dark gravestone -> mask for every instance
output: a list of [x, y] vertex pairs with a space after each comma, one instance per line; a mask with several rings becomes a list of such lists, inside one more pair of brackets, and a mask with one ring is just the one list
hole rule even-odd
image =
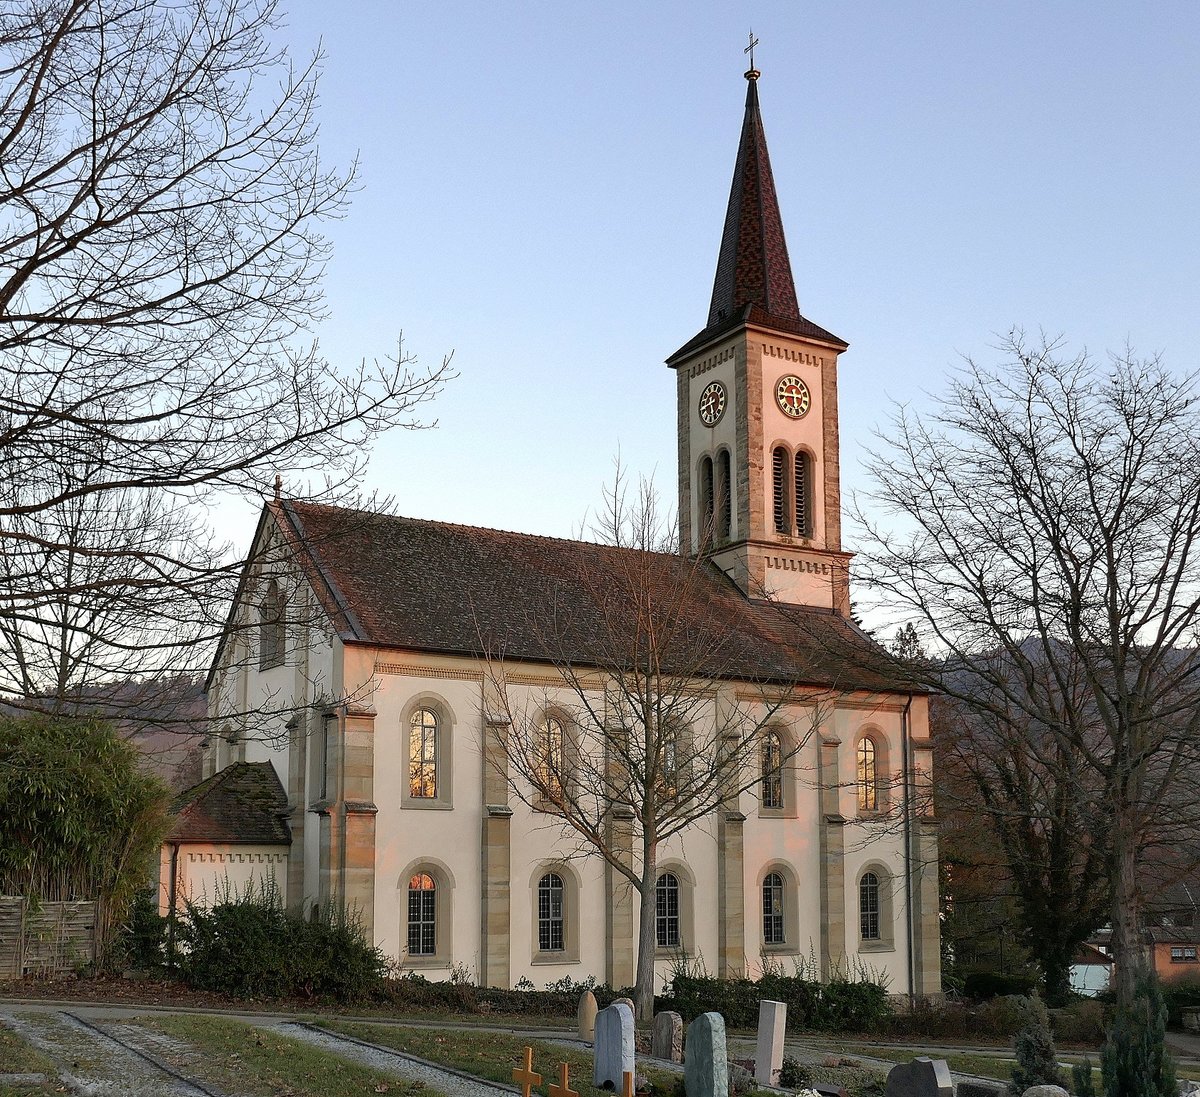
[[918, 1057], [908, 1064], [894, 1066], [887, 1076], [885, 1097], [954, 1097], [952, 1080], [947, 1064], [944, 1060], [933, 1060], [927, 1057]]

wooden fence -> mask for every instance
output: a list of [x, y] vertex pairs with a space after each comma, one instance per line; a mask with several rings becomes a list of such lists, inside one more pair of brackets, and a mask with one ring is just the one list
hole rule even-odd
[[87, 901], [31, 903], [24, 897], [0, 896], [0, 978], [20, 978], [25, 975], [50, 973], [69, 969], [93, 961], [95, 953], [96, 902]]

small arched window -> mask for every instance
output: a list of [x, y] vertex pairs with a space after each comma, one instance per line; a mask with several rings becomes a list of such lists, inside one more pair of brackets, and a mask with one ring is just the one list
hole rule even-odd
[[869, 736], [864, 736], [859, 742], [857, 752], [857, 764], [856, 779], [858, 806], [860, 811], [878, 811], [878, 792], [876, 750], [875, 742]]
[[786, 534], [791, 533], [791, 515], [788, 497], [788, 470], [789, 456], [785, 447], [777, 446], [772, 453], [773, 510], [774, 526], [777, 533]]
[[408, 953], [413, 956], [432, 956], [436, 954], [436, 884], [428, 873], [417, 873], [410, 878], [408, 886]]
[[731, 537], [732, 521], [732, 501], [731, 460], [729, 451], [722, 448], [717, 457], [717, 535], [720, 540], [727, 540]]
[[410, 740], [409, 749], [410, 771], [409, 794], [411, 798], [432, 799], [438, 797], [438, 741], [439, 727], [437, 714], [429, 708], [418, 708], [412, 714], [410, 721]]
[[760, 750], [762, 797], [762, 807], [770, 809], [780, 809], [784, 808], [783, 785], [783, 751], [781, 736], [775, 730], [767, 730], [763, 737]]
[[703, 525], [700, 532], [701, 542], [708, 542], [714, 536], [714, 467], [712, 458], [706, 455], [702, 459], [700, 465], [700, 519]]
[[284, 604], [278, 582], [272, 578], [266, 585], [259, 607], [259, 659], [260, 669], [265, 669], [282, 664], [284, 660], [285, 642]]
[[538, 886], [538, 947], [541, 952], [563, 952], [566, 946], [565, 937], [564, 881], [558, 873], [551, 872], [545, 874], [540, 878]]
[[794, 465], [795, 526], [797, 535], [804, 537], [811, 536], [811, 510], [809, 485], [810, 481], [810, 461], [808, 455], [799, 451], [795, 454]]
[[546, 716], [539, 725], [537, 750], [538, 754], [535, 775], [539, 794], [550, 800], [558, 799], [563, 792], [566, 762], [566, 728], [562, 720], [554, 716]]
[[769, 945], [785, 945], [784, 898], [784, 881], [781, 873], [771, 872], [764, 877], [762, 887], [763, 919], [763, 942]]
[[873, 872], [865, 872], [859, 880], [860, 933], [862, 941], [877, 941], [881, 939], [880, 898], [880, 878]]
[[674, 873], [665, 872], [658, 877], [655, 890], [656, 936], [656, 948], [679, 948], [681, 943], [680, 922], [680, 886], [678, 878]]

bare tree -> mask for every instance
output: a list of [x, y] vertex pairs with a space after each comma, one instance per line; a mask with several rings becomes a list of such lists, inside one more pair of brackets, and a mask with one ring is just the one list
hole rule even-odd
[[[979, 804], [1000, 828], [1016, 823], [1024, 835], [1073, 846], [1064, 866], [1075, 887], [1093, 849], [1107, 864], [1119, 1002], [1129, 1005], [1140, 966], [1138, 865], [1148, 845], [1169, 841], [1196, 817], [1179, 783], [1192, 777], [1200, 748], [1200, 557], [1200, 414], [1194, 377], [1172, 377], [1156, 359], [1140, 360], [1128, 351], [1101, 368], [1085, 353], [1064, 357], [1060, 340], [1032, 344], [1013, 332], [996, 369], [969, 362], [925, 420], [899, 408], [871, 461], [875, 502], [891, 523], [899, 515], [907, 532], [892, 537], [866, 518], [865, 577], [884, 603], [915, 620], [930, 650], [945, 661], [928, 676], [970, 714], [965, 729], [974, 746], [994, 754], [983, 781], [991, 794]], [[1048, 907], [1070, 901], [1059, 874], [1030, 880]]]
[[[693, 827], [712, 824], [717, 813], [749, 789], [769, 798], [781, 795], [782, 776], [823, 718], [833, 691], [816, 687], [801, 691], [785, 680], [746, 680], [745, 636], [730, 628], [728, 614], [714, 611], [714, 588], [723, 589], [707, 561], [677, 556], [674, 524], [664, 517], [652, 486], [644, 481], [630, 501], [619, 473], [590, 534], [613, 549], [581, 555], [578, 573], [571, 577], [584, 596], [574, 604], [589, 607], [588, 644], [580, 644], [579, 622], [564, 612], [548, 624], [535, 621], [546, 660], [563, 684], [538, 695], [509, 682], [510, 668], [498, 652], [488, 659], [489, 680], [508, 727], [501, 767], [512, 795], [545, 815], [574, 845], [575, 855], [600, 857], [640, 896], [636, 968], [637, 1016], [648, 1021], [653, 1010], [657, 865], [663, 843]], [[774, 725], [787, 706], [787, 722], [804, 730], [784, 737]]]
[[209, 544], [204, 509], [229, 493], [267, 494], [278, 470], [319, 498], [338, 497], [358, 481], [373, 439], [392, 426], [420, 426], [416, 413], [449, 376], [447, 363], [425, 370], [403, 355], [343, 371], [322, 359], [311, 326], [323, 316], [321, 280], [329, 249], [320, 225], [344, 213], [355, 175], [323, 164], [316, 143], [316, 56], [297, 66], [271, 40], [281, 18], [270, 0], [0, 0], [0, 443], [7, 487], [0, 495], [0, 555], [9, 558], [0, 587], [1, 661], [20, 668], [7, 689], [57, 691], [65, 681], [112, 671], [113, 661], [97, 653], [155, 649], [166, 666], [164, 638], [205, 643], [215, 631], [211, 615], [193, 610], [214, 603], [213, 578], [230, 594], [225, 546]]

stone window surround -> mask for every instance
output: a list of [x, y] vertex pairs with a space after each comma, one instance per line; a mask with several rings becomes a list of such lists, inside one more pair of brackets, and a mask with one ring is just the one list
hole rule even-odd
[[[774, 955], [799, 955], [799, 950], [798, 875], [789, 863], [778, 860], [774, 860], [762, 866], [756, 877], [755, 906], [757, 913], [757, 935], [761, 953]], [[784, 942], [780, 943], [765, 942], [763, 928], [764, 913], [763, 906], [763, 888], [766, 877], [773, 872], [780, 875], [784, 883], [783, 905]]]
[[[415, 860], [408, 865], [397, 881], [401, 924], [400, 935], [402, 961], [401, 966], [405, 968], [448, 968], [453, 960], [452, 935], [452, 895], [455, 885], [453, 873], [444, 863], [434, 858], [424, 857]], [[408, 885], [412, 877], [423, 873], [429, 875], [435, 883], [435, 952], [431, 955], [410, 956], [407, 951], [408, 933]]]
[[[440, 695], [430, 692], [423, 692], [409, 699], [402, 712], [397, 732], [402, 736], [403, 770], [401, 784], [401, 805], [403, 809], [448, 810], [453, 809], [453, 741], [455, 721], [450, 704]], [[437, 720], [436, 747], [436, 795], [432, 797], [412, 797], [410, 789], [411, 765], [411, 718], [418, 709], [426, 709], [433, 712]]]
[[[562, 748], [563, 760], [561, 776], [569, 790], [571, 785], [570, 778], [579, 752], [577, 725], [566, 710], [554, 705], [547, 705], [537, 716], [534, 728], [536, 739], [534, 745], [535, 751], [541, 751], [547, 723], [550, 719], [557, 721], [562, 725], [563, 739]], [[554, 805], [546, 798], [541, 796], [534, 790], [531, 807], [537, 812], [554, 812]]]
[[[894, 879], [892, 871], [880, 861], [872, 861], [861, 865], [856, 873], [853, 910], [856, 919], [859, 953], [895, 952], [893, 903]], [[863, 877], [868, 873], [873, 873], [878, 881], [879, 923], [880, 938], [876, 939], [863, 939], [861, 933], [861, 902]]]
[[[772, 818], [793, 819], [798, 817], [797, 771], [798, 750], [795, 729], [783, 722], [773, 722], [763, 729], [764, 736], [769, 732], [774, 732], [780, 736], [782, 755], [783, 753], [782, 780], [783, 805], [779, 809], [765, 806], [760, 793], [758, 813], [761, 818]], [[762, 748], [761, 742], [756, 760], [761, 774]]]
[[[578, 964], [580, 960], [579, 934], [581, 885], [577, 872], [569, 863], [561, 859], [551, 859], [538, 863], [529, 880], [528, 894], [530, 899], [531, 965]], [[538, 892], [541, 879], [548, 873], [554, 873], [560, 876], [564, 884], [563, 906], [564, 950], [542, 951], [539, 946]]]
[[[687, 864], [681, 860], [669, 859], [659, 863], [656, 867], [658, 877], [668, 872], [675, 876], [679, 884], [679, 922], [680, 942], [679, 946], [658, 946], [656, 936], [655, 959], [677, 959], [694, 955], [694, 910], [695, 878]], [[651, 901], [656, 902], [656, 892]]]
[[[865, 726], [855, 735], [853, 752], [854, 794], [856, 814], [861, 818], [876, 818], [887, 814], [890, 804], [890, 765], [887, 739], [876, 726]], [[859, 772], [859, 751], [863, 741], [869, 741], [874, 748], [874, 773], [875, 807], [864, 807], [862, 785]]]
[[268, 577], [264, 583], [262, 593], [257, 605], [258, 623], [258, 667], [261, 672], [283, 665], [285, 661], [287, 645], [286, 628], [284, 617], [286, 604], [281, 585], [275, 577]]

